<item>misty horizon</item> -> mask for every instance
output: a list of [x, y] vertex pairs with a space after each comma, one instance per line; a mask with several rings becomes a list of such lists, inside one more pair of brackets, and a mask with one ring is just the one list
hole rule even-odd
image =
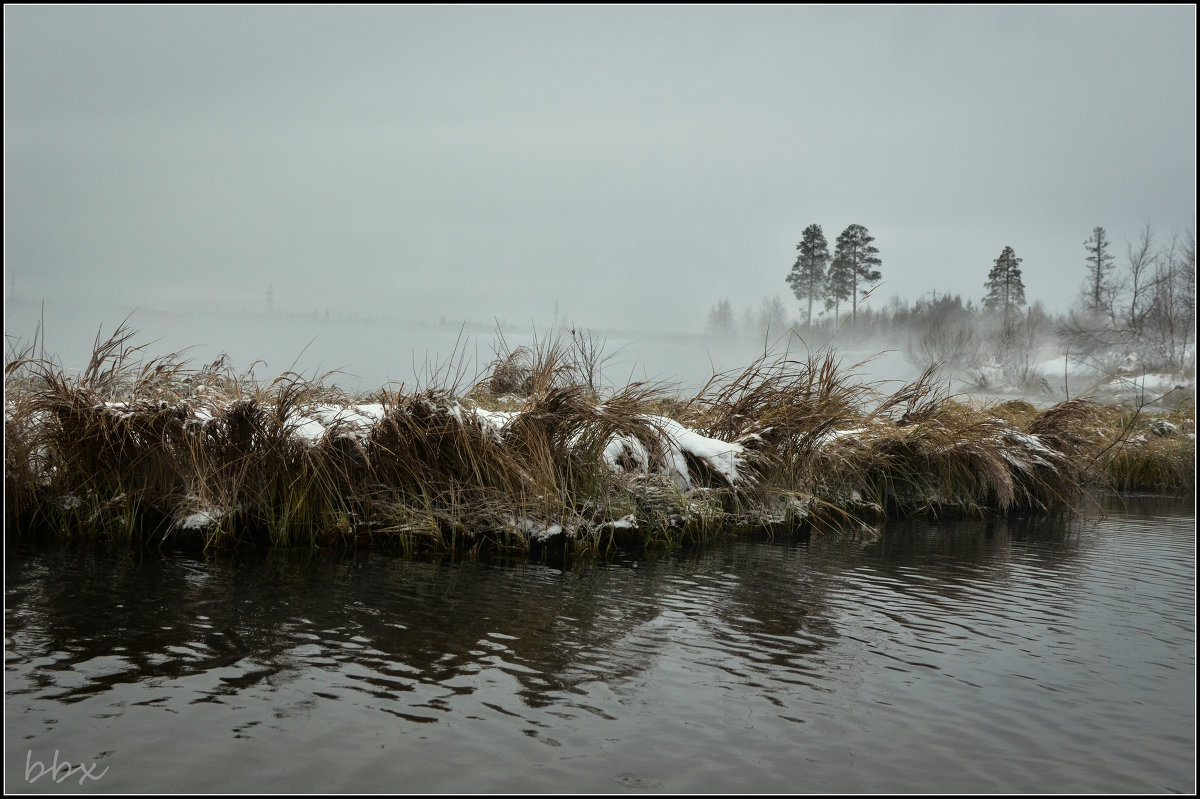
[[850, 223], [869, 228], [883, 259], [877, 298], [911, 302], [932, 291], [978, 300], [993, 260], [1010, 245], [1024, 261], [1028, 298], [1059, 314], [1073, 303], [1084, 277], [1084, 239], [1100, 224], [1120, 250], [1149, 220], [1162, 238], [1195, 226], [1195, 7], [788, 7], [766, 6], [233, 7], [9, 6], [5, 8], [5, 264], [21, 297], [200, 312], [214, 307], [257, 310], [271, 284], [276, 309], [402, 317], [550, 322], [555, 314], [589, 327], [696, 331], [713, 305], [724, 299], [739, 309], [776, 296], [792, 304], [785, 280], [804, 228], [819, 223], [831, 239]]

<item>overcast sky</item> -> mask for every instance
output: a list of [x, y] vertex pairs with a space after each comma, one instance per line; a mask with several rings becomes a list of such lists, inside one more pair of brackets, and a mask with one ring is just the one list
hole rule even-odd
[[980, 301], [987, 272], [1006, 245], [1022, 257], [1027, 297], [1065, 311], [1084, 280], [1084, 242], [1097, 224], [1107, 228], [1120, 253], [1148, 219], [1163, 236], [1195, 225], [1196, 12], [1194, 7], [814, 7], [790, 6], [4, 7], [5, 290], [30, 300], [95, 301], [168, 309], [263, 309], [270, 283], [277, 308], [472, 320], [551, 321], [554, 312], [583, 326], [700, 330], [712, 304], [728, 298], [737, 309], [776, 294], [799, 311], [784, 281], [805, 226], [820, 223], [830, 243], [851, 222], [867, 226], [882, 257], [880, 300], [947, 291]]

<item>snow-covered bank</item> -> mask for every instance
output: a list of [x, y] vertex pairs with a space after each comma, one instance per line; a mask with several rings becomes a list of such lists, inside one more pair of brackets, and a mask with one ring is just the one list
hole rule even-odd
[[[1068, 510], [1093, 487], [1175, 490], [1194, 483], [1194, 408], [1179, 408], [1166, 416], [1074, 399], [1040, 410], [1029, 402], [980, 403], [951, 398], [935, 371], [907, 384], [863, 383], [834, 356], [761, 358], [739, 371], [716, 375], [692, 395], [637, 381], [617, 389], [599, 385], [579, 349], [551, 343], [492, 361], [491, 373], [472, 383], [441, 372], [442, 385], [354, 394], [289, 372], [269, 382], [239, 374], [221, 361], [195, 371], [171, 359], [142, 359], [125, 332], [98, 346], [87, 369], [78, 374], [29, 354], [6, 372], [6, 513], [10, 530], [201, 541], [210, 546], [249, 540], [282, 545], [387, 541], [409, 548], [455, 549], [485, 542], [522, 549], [560, 539], [579, 550], [602, 549], [614, 543], [671, 543], [755, 527], [851, 529], [894, 515]], [[495, 391], [522, 386], [520, 394]]]

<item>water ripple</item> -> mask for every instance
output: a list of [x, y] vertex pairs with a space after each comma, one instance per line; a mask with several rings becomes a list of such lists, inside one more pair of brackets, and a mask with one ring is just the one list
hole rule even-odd
[[[743, 541], [691, 554], [557, 569], [535, 564], [406, 561], [377, 555], [360, 559], [269, 556], [208, 560], [172, 554], [133, 557], [63, 551], [31, 552], [9, 560], [6, 591], [6, 711], [10, 773], [29, 746], [112, 763], [107, 790], [221, 786], [185, 769], [199, 755], [227, 757], [229, 774], [245, 775], [238, 788], [313, 790], [338, 775], [339, 790], [489, 790], [530, 775], [583, 792], [644, 785], [667, 791], [1133, 791], [1194, 789], [1194, 700], [1195, 660], [1195, 521], [1185, 516], [1115, 516], [1079, 524], [974, 523], [896, 527], [875, 543], [833, 538], [796, 543]], [[253, 782], [265, 762], [296, 763], [281, 783]], [[290, 754], [297, 746], [318, 754], [298, 764]], [[371, 778], [404, 773], [404, 783]], [[253, 738], [254, 750], [228, 745]]]

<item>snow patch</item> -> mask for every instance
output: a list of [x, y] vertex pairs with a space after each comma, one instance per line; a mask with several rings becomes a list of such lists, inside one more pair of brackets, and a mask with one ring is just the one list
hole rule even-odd
[[739, 481], [739, 466], [744, 465], [745, 449], [742, 445], [705, 436], [668, 417], [660, 416], [642, 416], [665, 434], [667, 446], [667, 474], [674, 479], [680, 490], [688, 490], [694, 486], [684, 453], [689, 454], [703, 462], [723, 479], [730, 487]]
[[508, 526], [518, 529], [532, 541], [543, 542], [566, 532], [565, 528], [560, 524], [552, 522], [548, 523], [527, 517], [518, 518], [510, 514], [505, 514], [503, 518]]
[[214, 508], [199, 509], [178, 521], [177, 528], [184, 531], [201, 530], [216, 526], [224, 515], [222, 510]]

